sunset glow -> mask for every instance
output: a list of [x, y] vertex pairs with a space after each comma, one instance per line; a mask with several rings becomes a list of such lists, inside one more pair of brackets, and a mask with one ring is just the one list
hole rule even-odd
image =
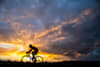
[[79, 1], [73, 0], [5, 0], [4, 2], [0, 3], [0, 60], [20, 61], [21, 59], [26, 53], [30, 48], [29, 49], [29, 44], [31, 44], [39, 49], [39, 54], [38, 52], [37, 56], [42, 56], [44, 60], [44, 62], [56, 62], [63, 61], [82, 60], [88, 60], [87, 57], [91, 58], [90, 57], [90, 56], [95, 45], [100, 43], [99, 30], [100, 25], [99, 27], [98, 17], [100, 16], [99, 11], [98, 5], [100, 5], [96, 2], [99, 0], [86, 0], [88, 1], [82, 0], [77, 0]]

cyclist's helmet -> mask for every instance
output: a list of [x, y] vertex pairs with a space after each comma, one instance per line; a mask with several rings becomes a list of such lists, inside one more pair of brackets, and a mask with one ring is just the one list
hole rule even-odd
[[32, 45], [32, 44], [30, 44], [29, 46], [31, 49]]

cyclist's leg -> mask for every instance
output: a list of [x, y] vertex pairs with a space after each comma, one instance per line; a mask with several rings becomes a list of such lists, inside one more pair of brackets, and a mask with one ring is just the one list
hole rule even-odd
[[35, 64], [36, 63], [36, 59], [35, 54], [36, 53], [32, 52], [32, 62], [33, 60]]
[[32, 61], [35, 57], [35, 55], [33, 51], [32, 54]]

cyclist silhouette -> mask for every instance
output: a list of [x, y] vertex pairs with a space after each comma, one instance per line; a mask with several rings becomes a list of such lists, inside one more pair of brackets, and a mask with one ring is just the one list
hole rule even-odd
[[37, 48], [33, 46], [32, 45], [31, 43], [29, 46], [30, 50], [25, 53], [32, 53], [32, 60], [34, 59], [34, 61], [35, 62], [36, 62], [36, 58], [35, 60], [34, 57], [35, 59], [35, 56], [38, 52], [38, 48]]

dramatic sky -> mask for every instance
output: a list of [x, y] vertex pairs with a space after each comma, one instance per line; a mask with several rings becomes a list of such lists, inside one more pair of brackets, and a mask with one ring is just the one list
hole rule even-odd
[[17, 60], [23, 55], [25, 55], [23, 53], [28, 50], [28, 46], [30, 43], [39, 48], [40, 50], [39, 54], [48, 59], [47, 61], [51, 61], [70, 60], [95, 60], [98, 58], [95, 58], [91, 57], [91, 54], [94, 49], [95, 45], [98, 45], [100, 42], [100, 30], [99, 32], [100, 26], [100, 6], [99, 8], [100, 1], [98, 0], [0, 0], [0, 60]]

